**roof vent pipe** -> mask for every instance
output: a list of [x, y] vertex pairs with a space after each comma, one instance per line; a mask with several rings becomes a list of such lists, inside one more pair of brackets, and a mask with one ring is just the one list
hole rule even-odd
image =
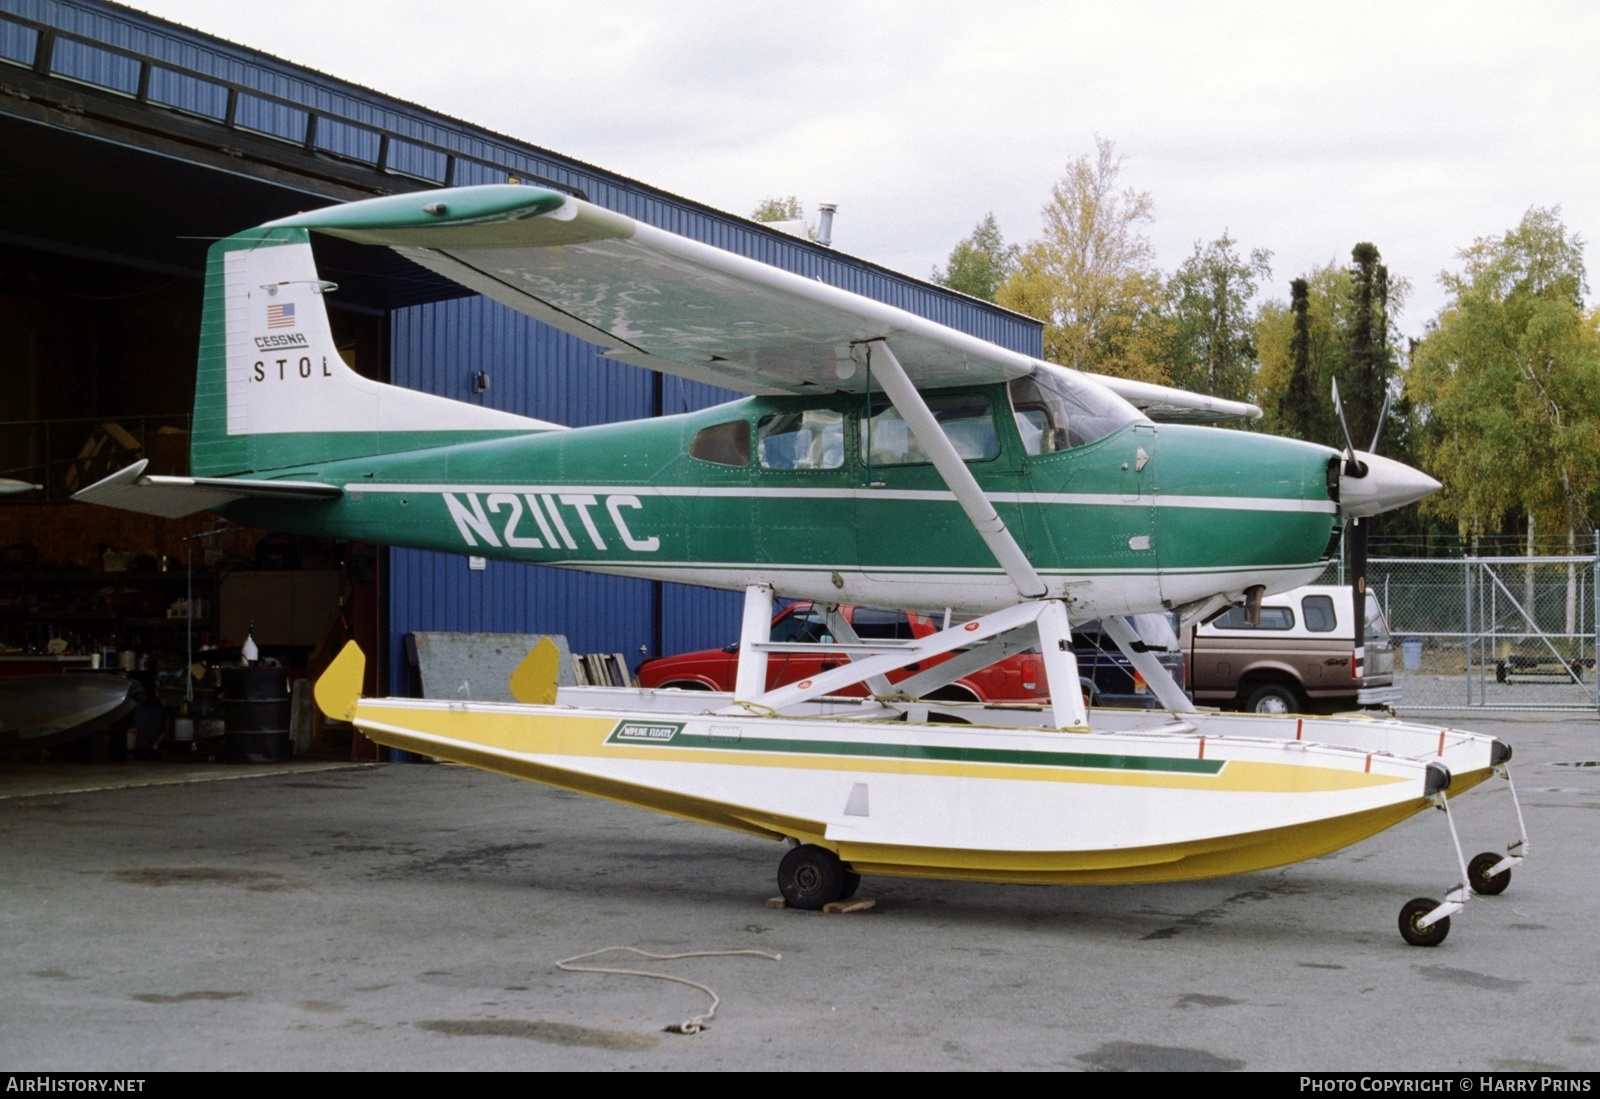
[[833, 221], [838, 205], [830, 203], [823, 203], [818, 206], [819, 220], [816, 239], [818, 244], [831, 248]]

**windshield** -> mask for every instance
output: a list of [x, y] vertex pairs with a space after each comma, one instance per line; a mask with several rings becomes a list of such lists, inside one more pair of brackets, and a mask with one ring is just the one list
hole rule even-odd
[[1080, 375], [1041, 363], [1031, 374], [1008, 384], [1017, 426], [1027, 455], [1038, 455], [1086, 445], [1105, 437], [1126, 423], [1142, 420], [1143, 416], [1130, 404], [1107, 389]]

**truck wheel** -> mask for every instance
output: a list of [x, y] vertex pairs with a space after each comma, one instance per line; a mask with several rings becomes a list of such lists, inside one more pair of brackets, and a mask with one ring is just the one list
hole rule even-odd
[[1287, 714], [1296, 712], [1299, 708], [1298, 700], [1294, 692], [1288, 688], [1273, 683], [1257, 688], [1249, 697], [1245, 706], [1247, 712], [1267, 714]]

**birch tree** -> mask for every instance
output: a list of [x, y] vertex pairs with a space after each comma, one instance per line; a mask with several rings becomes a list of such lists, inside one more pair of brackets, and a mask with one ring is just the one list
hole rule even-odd
[[1042, 236], [1022, 247], [1016, 268], [996, 293], [997, 303], [1043, 320], [1045, 358], [1084, 370], [1158, 382], [1168, 381], [1159, 343], [1162, 278], [1155, 265], [1153, 247], [1143, 230], [1153, 219], [1153, 201], [1148, 193], [1117, 187], [1123, 163], [1110, 139], [1096, 138], [1096, 156], [1083, 156], [1070, 163], [1042, 210]]
[[1440, 277], [1451, 298], [1416, 351], [1405, 385], [1425, 420], [1422, 442], [1425, 466], [1445, 487], [1425, 506], [1456, 521], [1464, 537], [1500, 531], [1520, 513], [1542, 530], [1564, 532], [1569, 552], [1575, 552], [1578, 536], [1593, 529], [1592, 505], [1600, 486], [1600, 335], [1596, 313], [1584, 310], [1586, 282], [1581, 239], [1565, 230], [1558, 208], [1532, 208], [1517, 227], [1500, 237], [1482, 238], [1460, 253], [1462, 269]]

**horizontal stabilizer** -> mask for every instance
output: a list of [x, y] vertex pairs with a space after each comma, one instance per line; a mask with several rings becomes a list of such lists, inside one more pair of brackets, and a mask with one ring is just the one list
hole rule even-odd
[[148, 460], [141, 460], [72, 495], [74, 500], [168, 518], [179, 518], [244, 498], [298, 499], [308, 501], [337, 499], [344, 491], [336, 486], [310, 482], [144, 475]]

